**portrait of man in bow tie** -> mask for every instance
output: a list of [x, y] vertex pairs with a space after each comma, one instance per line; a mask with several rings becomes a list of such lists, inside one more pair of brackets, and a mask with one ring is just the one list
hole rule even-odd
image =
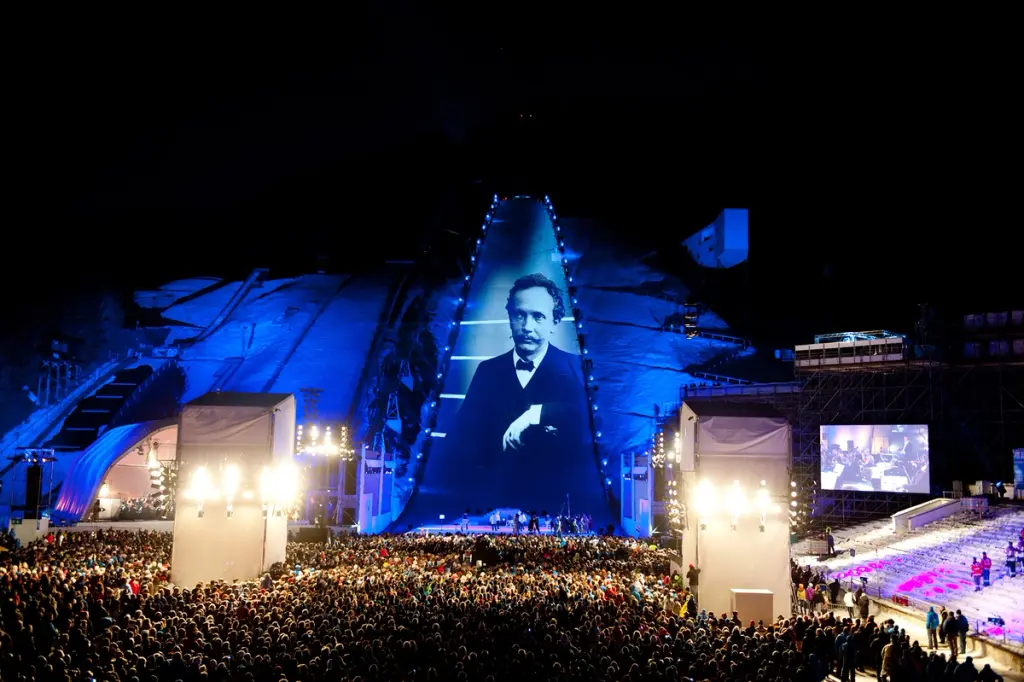
[[459, 427], [453, 436], [460, 439], [469, 460], [466, 465], [484, 472], [498, 473], [509, 466], [541, 466], [552, 458], [574, 459], [588, 446], [589, 418], [579, 355], [556, 348], [551, 342], [566, 313], [564, 294], [554, 282], [543, 274], [535, 273], [518, 278], [510, 287], [506, 304], [513, 348], [505, 353], [481, 362], [474, 373], [458, 416]]

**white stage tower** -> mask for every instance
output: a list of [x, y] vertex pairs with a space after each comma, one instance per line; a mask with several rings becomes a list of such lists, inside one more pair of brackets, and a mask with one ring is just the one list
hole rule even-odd
[[[698, 600], [700, 607], [717, 614], [738, 610], [741, 621], [763, 619], [765, 610], [788, 616], [791, 612], [789, 508], [791, 495], [789, 467], [791, 433], [787, 420], [767, 405], [694, 400], [685, 402], [681, 408], [678, 456], [680, 494], [686, 509], [682, 547], [683, 573], [691, 563], [700, 568]], [[766, 607], [766, 592], [771, 594], [771, 605]]]
[[177, 442], [178, 484], [175, 499], [175, 512], [171, 582], [188, 589], [200, 582], [255, 579], [273, 563], [284, 560], [287, 537], [287, 510], [301, 489], [292, 457], [295, 440], [296, 404], [292, 394], [269, 394], [213, 392], [186, 404], [180, 417]]

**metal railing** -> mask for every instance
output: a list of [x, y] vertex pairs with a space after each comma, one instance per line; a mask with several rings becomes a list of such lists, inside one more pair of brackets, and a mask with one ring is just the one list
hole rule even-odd
[[777, 395], [799, 393], [803, 386], [803, 382], [786, 382], [782, 383], [775, 383], [744, 385], [700, 386], [684, 385], [680, 387], [680, 400], [684, 401], [688, 398], [705, 398], [750, 397], [765, 398]]
[[32, 413], [26, 420], [6, 434], [0, 444], [0, 457], [9, 457], [17, 447], [30, 445], [50, 428], [53, 422], [70, 406], [76, 404], [90, 389], [94, 388], [95, 383], [117, 367], [122, 361], [120, 356], [116, 356], [99, 367], [57, 404], [45, 407]]

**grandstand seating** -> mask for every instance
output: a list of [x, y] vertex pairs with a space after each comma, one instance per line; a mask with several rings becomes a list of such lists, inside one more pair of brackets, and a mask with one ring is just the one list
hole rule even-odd
[[[868, 578], [868, 596], [890, 599], [895, 596], [905, 598], [912, 607], [925, 610], [930, 606], [960, 609], [982, 632], [1019, 643], [1024, 641], [1024, 577], [1010, 578], [1005, 566], [1004, 549], [1008, 540], [1015, 539], [1024, 525], [1024, 509], [998, 507], [984, 520], [972, 514], [957, 514], [906, 534], [896, 536], [889, 519], [869, 523], [833, 532], [839, 556], [822, 562], [807, 554], [809, 546], [806, 542], [793, 546], [794, 559], [801, 565], [825, 565], [831, 577], [838, 577], [844, 586], [855, 584], [861, 576]], [[992, 586], [975, 593], [970, 571], [972, 557], [980, 558], [983, 551], [987, 551], [993, 562]], [[988, 623], [987, 618], [997, 616], [1005, 619], [1005, 630]]]

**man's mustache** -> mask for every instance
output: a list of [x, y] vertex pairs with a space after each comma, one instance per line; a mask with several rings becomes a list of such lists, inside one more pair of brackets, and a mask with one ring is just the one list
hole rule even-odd
[[530, 342], [539, 343], [541, 339], [538, 337], [530, 335], [515, 335], [514, 337], [515, 341], [520, 342]]

